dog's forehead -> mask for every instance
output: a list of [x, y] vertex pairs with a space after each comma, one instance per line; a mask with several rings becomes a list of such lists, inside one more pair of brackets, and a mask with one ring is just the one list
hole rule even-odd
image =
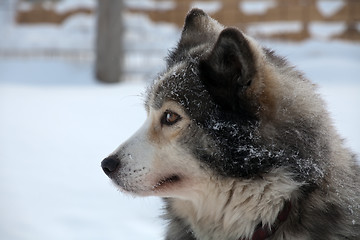
[[183, 61], [176, 64], [169, 68], [166, 72], [159, 76], [157, 80], [156, 79], [148, 92], [147, 100], [146, 104], [148, 108], [160, 109], [163, 105], [165, 101], [175, 101], [184, 108], [184, 111], [196, 118], [198, 111], [205, 111], [211, 101], [211, 98], [199, 76], [198, 63], [198, 59], [193, 59], [191, 60]]

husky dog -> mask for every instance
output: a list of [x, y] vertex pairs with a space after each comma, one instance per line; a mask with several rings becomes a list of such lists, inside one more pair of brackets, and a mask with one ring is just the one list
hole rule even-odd
[[237, 29], [224, 27], [201, 10], [193, 9], [187, 15], [180, 41], [167, 60], [167, 68], [148, 89], [145, 105], [148, 117], [143, 126], [131, 137], [102, 162], [102, 167], [105, 172], [122, 191], [138, 196], [162, 196], [166, 205], [165, 217], [169, 222], [166, 239], [173, 240], [313, 239], [360, 239], [360, 169], [353, 154], [345, 148], [334, 128], [321, 98], [316, 92], [316, 87], [299, 72], [272, 51], [262, 47], [254, 40]]

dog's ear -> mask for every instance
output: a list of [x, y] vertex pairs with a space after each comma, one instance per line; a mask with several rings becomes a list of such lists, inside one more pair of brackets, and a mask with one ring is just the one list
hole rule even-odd
[[200, 75], [201, 79], [216, 103], [220, 105], [224, 109], [228, 111], [235, 111], [250, 114], [251, 110], [248, 104], [246, 91], [251, 85], [256, 72], [254, 56], [248, 41], [240, 31], [234, 28], [227, 28], [221, 32], [209, 56], [199, 62]]
[[201, 9], [194, 8], [187, 14], [183, 28], [180, 43], [183, 45], [191, 43], [193, 45], [201, 44], [205, 42], [201, 40], [211, 38], [215, 33], [219, 33], [223, 29], [222, 25], [212, 18]]
[[194, 47], [198, 46], [202, 44], [216, 41], [216, 37], [224, 27], [219, 23], [208, 15], [201, 9], [194, 8], [187, 14], [183, 28], [180, 40], [178, 44], [176, 49], [171, 53], [167, 60], [169, 66], [176, 62], [181, 61], [188, 50]]

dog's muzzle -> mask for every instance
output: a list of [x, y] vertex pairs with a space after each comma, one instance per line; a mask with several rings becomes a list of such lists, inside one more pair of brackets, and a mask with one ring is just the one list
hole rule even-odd
[[120, 161], [118, 157], [113, 155], [106, 158], [101, 162], [101, 166], [106, 175], [110, 177], [111, 174], [115, 172], [116, 172], [120, 165]]

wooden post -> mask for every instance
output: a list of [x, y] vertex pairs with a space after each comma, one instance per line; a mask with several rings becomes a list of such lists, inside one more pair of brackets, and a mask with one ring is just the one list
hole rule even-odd
[[99, 81], [110, 83], [118, 82], [121, 81], [121, 77], [123, 61], [123, 53], [122, 38], [123, 34], [122, 13], [123, 5], [121, 0], [98, 0], [98, 10], [96, 49], [96, 61], [95, 65], [96, 77]]

